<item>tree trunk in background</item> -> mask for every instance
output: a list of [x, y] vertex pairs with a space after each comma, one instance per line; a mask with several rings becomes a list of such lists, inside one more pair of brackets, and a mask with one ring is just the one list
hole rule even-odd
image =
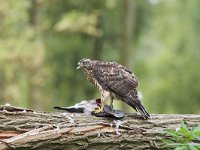
[[127, 114], [126, 117], [118, 121], [111, 118], [100, 117], [100, 118], [88, 115], [81, 114], [61, 113], [56, 112], [52, 113], [42, 112], [37, 112], [30, 110], [22, 111], [25, 109], [18, 109], [8, 106], [0, 106], [0, 150], [15, 149], [46, 149], [50, 150], [67, 149], [71, 149], [75, 150], [80, 149], [102, 149], [100, 150], [111, 149], [115, 150], [118, 149], [163, 149], [165, 145], [162, 140], [170, 138], [169, 136], [164, 133], [164, 130], [171, 129], [175, 129], [179, 127], [182, 120], [186, 122], [190, 128], [199, 125], [200, 115], [151, 115], [151, 119], [147, 120], [142, 120], [139, 116], [132, 114]]
[[[94, 37], [94, 47], [93, 49], [94, 53], [94, 59], [95, 59], [99, 60], [101, 58], [102, 48], [102, 35]], [[98, 21], [96, 26], [97, 30], [101, 30], [102, 27], [101, 14], [97, 14], [97, 17]]]
[[[29, 71], [29, 76], [28, 87], [29, 91], [28, 93], [29, 107], [35, 109], [39, 109], [40, 105], [40, 89], [39, 91], [40, 86], [33, 80], [34, 76], [37, 75], [38, 71], [40, 71], [40, 66], [34, 66], [34, 65], [27, 68]], [[38, 0], [31, 0], [30, 3], [30, 7], [28, 11], [29, 15], [29, 20], [30, 26], [34, 29], [35, 35], [35, 41], [38, 37], [39, 39], [38, 29], [39, 21], [38, 16], [40, 9], [40, 1]], [[37, 57], [37, 56], [38, 55], [34, 56]]]
[[[134, 14], [135, 6], [135, 0], [125, 0], [123, 1], [122, 2], [122, 10], [121, 33], [121, 41], [120, 54], [120, 63], [125, 66], [129, 67], [129, 64], [131, 51], [133, 51], [132, 42], [133, 44], [133, 37], [135, 13]], [[122, 109], [125, 110], [128, 108], [127, 105], [123, 104], [122, 105]]]
[[31, 3], [29, 11], [29, 15], [30, 25], [34, 27], [36, 27], [38, 22], [38, 19], [36, 18], [38, 18], [39, 4], [38, 0], [32, 0], [30, 1]]
[[125, 0], [123, 1], [122, 10], [122, 14], [121, 37], [120, 57], [120, 63], [126, 66], [130, 65], [129, 64], [129, 59], [130, 53], [133, 48], [132, 47], [133, 39], [134, 17], [134, 5], [135, 1], [133, 0]]

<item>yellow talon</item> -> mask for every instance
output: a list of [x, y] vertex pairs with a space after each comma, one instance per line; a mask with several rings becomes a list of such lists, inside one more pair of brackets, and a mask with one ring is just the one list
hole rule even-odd
[[99, 107], [95, 108], [95, 113], [99, 113], [104, 112], [104, 106], [101, 107], [97, 106]]

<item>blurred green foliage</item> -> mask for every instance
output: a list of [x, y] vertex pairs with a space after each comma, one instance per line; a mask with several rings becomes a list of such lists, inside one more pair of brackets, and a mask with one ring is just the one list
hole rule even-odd
[[[200, 99], [200, 70], [200, 41], [200, 8], [200, 1], [196, 0], [147, 0], [133, 1], [131, 14], [124, 14], [124, 3], [130, 3], [129, 0], [122, 1], [118, 0], [61, 0], [57, 1], [33, 0], [26, 1], [22, 0], [9, 0], [1, 2], [0, 11], [0, 104], [9, 103], [13, 105], [49, 110], [55, 105], [71, 105], [83, 99], [92, 99], [99, 96], [98, 90], [86, 80], [86, 78], [82, 71], [76, 71], [77, 62], [83, 57], [94, 59], [109, 60], [118, 62], [127, 65], [139, 77], [140, 83], [139, 89], [143, 92], [144, 98], [143, 103], [151, 113], [200, 113]], [[125, 51], [125, 48], [121, 46], [124, 40], [122, 35], [125, 31], [122, 19], [128, 16], [134, 17], [133, 29], [131, 39], [129, 43], [131, 50]], [[123, 53], [127, 53], [129, 57], [126, 63], [121, 58]]]
[[163, 143], [164, 141], [166, 145], [166, 147], [173, 149], [172, 148], [176, 150], [196, 150], [200, 149], [200, 143], [199, 145], [200, 139], [200, 123], [198, 126], [191, 128], [187, 127], [187, 126], [182, 120], [180, 127], [175, 130], [166, 130], [165, 133], [171, 136], [170, 139], [163, 139]]

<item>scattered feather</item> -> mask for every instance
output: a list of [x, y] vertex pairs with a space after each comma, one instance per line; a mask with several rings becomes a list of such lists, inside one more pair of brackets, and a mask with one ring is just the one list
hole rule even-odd
[[11, 106], [11, 104], [7, 103], [5, 103], [4, 106]]
[[97, 136], [97, 138], [100, 138], [101, 135], [100, 131]]
[[180, 127], [177, 127], [176, 130], [177, 133], [180, 129]]
[[119, 120], [114, 120], [113, 123], [114, 123], [116, 127], [115, 130], [117, 135], [121, 135], [120, 131], [119, 133], [119, 128], [120, 126], [123, 122]]
[[5, 109], [3, 109], [3, 112], [9, 112]]

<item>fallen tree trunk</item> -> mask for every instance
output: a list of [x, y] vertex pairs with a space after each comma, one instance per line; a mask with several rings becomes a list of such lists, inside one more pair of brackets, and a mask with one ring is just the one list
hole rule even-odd
[[200, 123], [200, 115], [160, 115], [151, 115], [151, 119], [147, 120], [144, 120], [135, 114], [127, 114], [126, 117], [120, 120], [115, 120], [112, 118], [98, 117], [82, 114], [75, 114], [63, 112], [36, 112], [32, 110], [25, 110], [18, 108], [7, 106], [0, 106], [0, 149], [38, 149], [47, 149], [51, 150], [58, 149], [102, 149], [100, 150], [109, 149], [161, 149], [165, 146], [162, 141], [163, 138], [170, 138], [163, 131], [167, 129], [175, 129], [179, 127], [182, 120], [186, 122], [189, 127], [194, 126]]

